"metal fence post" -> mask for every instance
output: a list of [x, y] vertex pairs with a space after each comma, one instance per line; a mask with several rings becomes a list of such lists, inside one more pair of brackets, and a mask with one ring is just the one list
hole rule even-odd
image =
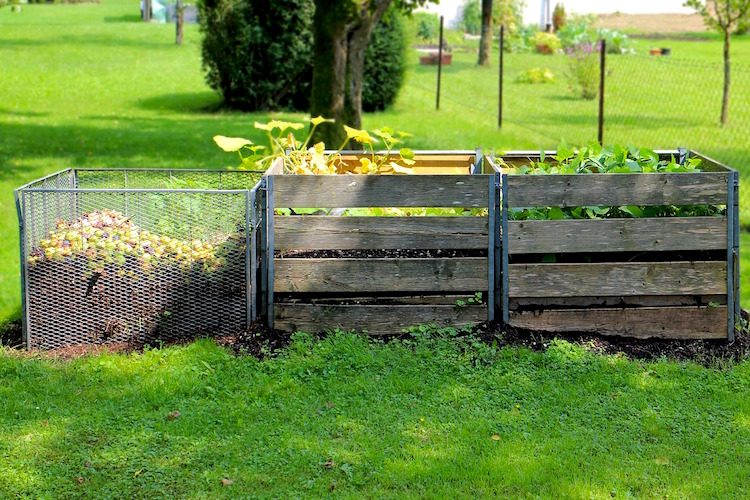
[[488, 317], [488, 321], [494, 321], [495, 317], [495, 271], [494, 260], [496, 213], [495, 209], [496, 205], [496, 196], [495, 175], [488, 176], [489, 182], [488, 220], [488, 252], [487, 256], [488, 276], [488, 294], [487, 299]]
[[438, 53], [438, 62], [437, 83], [436, 110], [439, 110], [440, 102], [441, 77], [442, 67], [443, 43], [443, 23], [444, 19], [442, 15], [440, 17], [439, 46]]
[[246, 282], [245, 286], [246, 304], [246, 329], [250, 326], [254, 318], [254, 294], [255, 286], [253, 280], [255, 275], [254, 268], [256, 255], [254, 246], [255, 236], [255, 230], [254, 226], [255, 214], [254, 206], [255, 202], [255, 190], [245, 192], [245, 276]]
[[499, 52], [499, 90], [498, 113], [498, 127], [501, 128], [502, 126], [503, 92], [503, 80], [504, 58], [504, 25], [500, 25], [500, 29]]
[[273, 175], [267, 176], [267, 202], [268, 206], [267, 211], [267, 238], [266, 242], [267, 246], [266, 256], [268, 261], [268, 287], [267, 291], [268, 299], [268, 315], [267, 319], [268, 327], [273, 329], [274, 321], [274, 267], [274, 210]]
[[27, 329], [28, 327], [27, 315], [26, 274], [25, 238], [25, 230], [22, 195], [24, 194], [18, 190], [14, 190], [14, 195], [19, 225], [20, 271], [21, 281], [22, 315], [22, 341], [29, 349]]
[[267, 178], [263, 177], [260, 182], [260, 188], [259, 193], [261, 197], [259, 205], [261, 213], [260, 216], [260, 269], [261, 275], [260, 279], [261, 283], [261, 303], [259, 315], [266, 315], [268, 307], [268, 297], [267, 290], [268, 288], [267, 259], [266, 237], [267, 233], [267, 206], [266, 202], [267, 188]]
[[600, 77], [599, 100], [598, 132], [598, 141], [600, 145], [603, 144], [603, 135], [604, 113], [604, 98], [605, 80], [606, 42], [603, 38], [600, 42]]
[[503, 323], [507, 325], [509, 322], [509, 274], [508, 229], [508, 181], [508, 174], [502, 174], [501, 178], [502, 200], [502, 231], [501, 235], [502, 283], [502, 303]]

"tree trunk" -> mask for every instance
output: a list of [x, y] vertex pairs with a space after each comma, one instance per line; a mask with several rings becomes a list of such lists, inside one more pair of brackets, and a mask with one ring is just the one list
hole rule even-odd
[[730, 46], [731, 34], [728, 30], [724, 30], [724, 37], [723, 51], [724, 63], [724, 82], [721, 115], [720, 121], [722, 125], [726, 125], [728, 118], [728, 112], [730, 96]]
[[175, 41], [177, 45], [181, 45], [183, 42], [183, 36], [184, 14], [184, 8], [182, 0], [177, 0], [176, 5], [176, 39]]
[[482, 0], [482, 23], [480, 43], [479, 52], [478, 65], [485, 66], [489, 65], [490, 54], [492, 38], [492, 16], [493, 0]]
[[347, 125], [354, 128], [361, 128], [361, 95], [363, 76], [364, 53], [372, 31], [390, 4], [392, 0], [372, 0], [357, 8], [357, 3], [346, 0], [315, 0], [316, 8], [314, 20], [314, 60], [311, 97], [311, 116], [321, 116], [334, 119], [336, 123], [324, 123], [317, 127], [313, 138], [314, 142], [323, 141], [328, 148], [337, 148], [347, 139], [342, 125]]

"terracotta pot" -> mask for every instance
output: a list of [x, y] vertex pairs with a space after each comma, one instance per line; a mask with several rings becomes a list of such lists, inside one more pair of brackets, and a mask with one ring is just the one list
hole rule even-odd
[[657, 48], [653, 48], [651, 49], [650, 50], [650, 54], [655, 56], [662, 55], [662, 49]]

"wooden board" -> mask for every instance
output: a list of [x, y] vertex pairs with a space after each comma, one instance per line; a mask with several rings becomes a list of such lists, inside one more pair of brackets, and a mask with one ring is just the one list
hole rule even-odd
[[655, 295], [698, 295], [727, 294], [726, 262], [702, 262], [610, 263], [574, 264], [513, 264], [509, 266], [509, 296], [514, 297], [610, 296]]
[[556, 175], [508, 175], [508, 202], [510, 207], [536, 207], [557, 206], [561, 207], [590, 206], [659, 205], [727, 204], [727, 173], [700, 172], [696, 173]]
[[456, 327], [479, 324], [487, 321], [487, 305], [458, 307], [454, 305], [380, 305], [325, 305], [276, 303], [274, 307], [274, 328], [290, 332], [301, 331], [316, 333], [325, 329], [340, 328], [346, 330], [355, 329], [359, 331], [367, 330], [370, 335], [399, 334], [408, 327], [423, 324], [435, 324]]
[[508, 221], [508, 245], [510, 254], [535, 253], [559, 253], [673, 251], [727, 249], [727, 221], [725, 217], [676, 217], [671, 218], [615, 219], [587, 220], [546, 220]]
[[486, 258], [451, 258], [408, 259], [388, 258], [362, 259], [274, 258], [275, 269], [273, 286], [276, 293], [309, 292], [340, 292], [345, 293], [368, 292], [485, 292], [488, 288], [488, 271]]
[[487, 207], [489, 198], [489, 176], [479, 175], [381, 175], [351, 175], [329, 176], [278, 175], [274, 177], [275, 207], [308, 208], [406, 207]]
[[721, 305], [726, 305], [726, 295], [702, 295], [696, 296], [692, 295], [664, 296], [639, 295], [635, 296], [620, 296], [612, 297], [598, 296], [576, 297], [518, 297], [509, 299], [509, 310], [518, 310], [535, 311], [545, 309], [574, 308], [610, 308], [633, 307], [661, 307], [684, 306], [706, 306], [710, 303], [715, 303]]
[[274, 220], [274, 245], [276, 250], [311, 249], [486, 249], [488, 245], [488, 217], [370, 217], [276, 216]]
[[[469, 174], [471, 165], [475, 162], [475, 154], [415, 154], [414, 159], [415, 163], [412, 167], [415, 174], [422, 175], [428, 174], [433, 175], [460, 174]], [[360, 165], [359, 158], [364, 155], [353, 156], [353, 155], [345, 154], [341, 156], [344, 163], [355, 166], [356, 171], [360, 172]], [[391, 157], [391, 161], [398, 161], [399, 157], [397, 154]]]
[[673, 339], [725, 339], [727, 335], [727, 310], [725, 306], [717, 307], [675, 307], [653, 308], [548, 310], [540, 312], [526, 312], [520, 313], [511, 311], [509, 324], [514, 327], [527, 329], [535, 331], [595, 333], [601, 335], [614, 335], [638, 338], [648, 338], [653, 337]]
[[[416, 295], [400, 295], [382, 294], [374, 295], [350, 294], [346, 295], [298, 294], [279, 294], [275, 296], [278, 302], [291, 305], [296, 304], [335, 305], [376, 305], [380, 306], [391, 305], [448, 305], [455, 306], [460, 301], [466, 304], [471, 304], [467, 301], [475, 295], [464, 292], [463, 294]], [[486, 300], [486, 292], [481, 296]]]

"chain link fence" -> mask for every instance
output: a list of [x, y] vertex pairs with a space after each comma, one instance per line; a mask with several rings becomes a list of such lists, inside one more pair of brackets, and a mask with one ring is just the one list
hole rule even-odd
[[137, 343], [191, 339], [199, 336], [235, 334], [247, 328], [249, 283], [247, 273], [251, 189], [261, 173], [175, 170], [112, 170], [67, 170], [20, 188], [17, 192], [17, 206], [22, 227], [21, 254], [24, 296], [25, 332], [28, 347], [49, 349], [79, 344]]

